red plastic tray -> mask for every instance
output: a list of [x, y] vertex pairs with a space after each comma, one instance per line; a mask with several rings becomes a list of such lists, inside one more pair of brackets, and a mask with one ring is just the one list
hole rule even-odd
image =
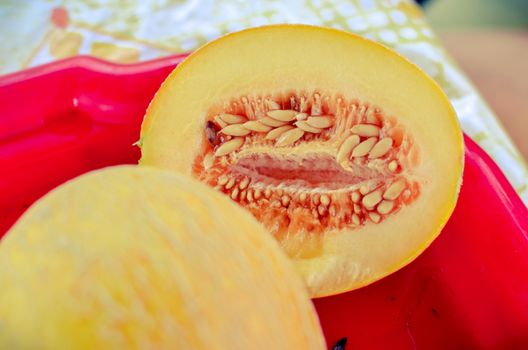
[[[314, 301], [330, 347], [343, 337], [347, 338], [347, 349], [528, 349], [528, 211], [496, 165], [473, 141], [466, 137], [466, 165], [460, 198], [454, 213], [440, 236], [420, 257], [403, 269], [380, 281], [359, 290]], [[117, 65], [86, 57], [79, 57], [43, 66], [0, 78], [0, 237], [29, 205], [52, 188], [84, 172], [110, 165], [137, 162], [140, 151], [132, 145], [138, 139], [140, 124], [147, 105], [164, 78], [185, 56], [177, 56], [130, 66]]]

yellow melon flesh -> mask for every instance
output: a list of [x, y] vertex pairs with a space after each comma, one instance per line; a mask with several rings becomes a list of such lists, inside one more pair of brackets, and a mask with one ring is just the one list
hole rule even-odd
[[[197, 177], [222, 190], [251, 211], [277, 238], [295, 263], [313, 296], [329, 295], [361, 287], [381, 278], [409, 263], [427, 247], [440, 232], [454, 208], [460, 187], [463, 167], [463, 138], [454, 110], [439, 86], [416, 66], [391, 50], [361, 37], [337, 30], [301, 25], [278, 25], [251, 29], [228, 35], [206, 45], [194, 53], [167, 78], [153, 100], [146, 114], [141, 133], [142, 165], [161, 167]], [[269, 112], [275, 108], [316, 115], [328, 115], [328, 126], [320, 133], [292, 131], [280, 141], [271, 142], [262, 135], [283, 125], [275, 120], [269, 128], [261, 126], [269, 122]], [[237, 161], [247, 163], [236, 171], [249, 171], [251, 161], [258, 162], [251, 170], [253, 184], [263, 189], [255, 173], [272, 187], [271, 199], [278, 192], [283, 196], [255, 208], [253, 191], [249, 201], [241, 186], [235, 193], [227, 191], [218, 171], [235, 166]], [[405, 178], [409, 187], [409, 199], [389, 201], [379, 208], [360, 208], [360, 220], [354, 216], [352, 192], [358, 193], [362, 181], [373, 187], [361, 194], [362, 198], [375, 189], [374, 180], [384, 183], [383, 191], [399, 177]], [[361, 142], [366, 141], [372, 131], [376, 133], [369, 148], [387, 136], [393, 153], [379, 152], [384, 145], [377, 146], [377, 152], [385, 155], [373, 160], [358, 150], [339, 155], [347, 136], [359, 133], [358, 124], [378, 123], [378, 129], [362, 131]], [[276, 185], [279, 178], [294, 184], [296, 177], [314, 180], [317, 184], [307, 190], [318, 206], [324, 193], [340, 206], [310, 212], [320, 220], [308, 228], [309, 210], [304, 211], [299, 187]], [[220, 120], [225, 113], [242, 116], [235, 128]], [[308, 166], [294, 170], [285, 165], [284, 159], [302, 159]], [[240, 127], [255, 128], [245, 121], [257, 122], [263, 130], [239, 135]], [[324, 177], [345, 178], [342, 189], [336, 179], [329, 190]], [[235, 135], [221, 138], [209, 128], [227, 126], [232, 127], [218, 132]], [[316, 168], [324, 162], [334, 169], [327, 173]], [[356, 168], [337, 169], [343, 160]], [[316, 100], [319, 96], [328, 103], [319, 109]], [[304, 214], [295, 216], [292, 205], [297, 205]], [[287, 130], [298, 127], [295, 120], [286, 125]], [[273, 206], [288, 208], [288, 217]], [[368, 177], [354, 180], [354, 171]], [[382, 119], [369, 122], [378, 111]], [[264, 103], [268, 99], [276, 101], [275, 106]], [[370, 174], [368, 168], [372, 163], [376, 171]], [[250, 111], [243, 106], [248, 100], [251, 106]], [[401, 162], [391, 163], [390, 156]], [[290, 95], [296, 102], [289, 105]], [[207, 175], [205, 169], [214, 164]], [[400, 145], [401, 132], [405, 141]], [[369, 117], [367, 110], [375, 111]]]
[[0, 349], [324, 349], [324, 342], [315, 312], [299, 277], [276, 243], [254, 218], [219, 194], [196, 181], [170, 172], [126, 166], [98, 171], [78, 178], [47, 195], [27, 212], [0, 243]]

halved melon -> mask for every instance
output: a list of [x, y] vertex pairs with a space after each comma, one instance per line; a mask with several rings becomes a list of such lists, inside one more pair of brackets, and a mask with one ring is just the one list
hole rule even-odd
[[0, 243], [0, 349], [40, 349], [45, 350], [80, 349], [324, 349], [324, 341], [315, 311], [301, 280], [274, 240], [252, 216], [218, 193], [195, 180], [172, 172], [128, 166], [121, 166], [97, 171], [77, 178], [50, 193], [28, 210]]
[[142, 164], [175, 170], [195, 177], [224, 193], [252, 213], [278, 240], [298, 268], [313, 296], [323, 296], [358, 288], [379, 279], [409, 263], [428, 246], [439, 233], [453, 210], [458, 195], [463, 167], [463, 138], [454, 110], [438, 85], [416, 66], [391, 50], [361, 37], [337, 30], [301, 25], [278, 25], [251, 29], [228, 35], [202, 47], [172, 72], [154, 98], [146, 114], [141, 133]]

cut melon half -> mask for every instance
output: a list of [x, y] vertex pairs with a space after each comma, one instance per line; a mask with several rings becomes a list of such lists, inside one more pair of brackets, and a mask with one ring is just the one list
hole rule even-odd
[[194, 177], [224, 193], [255, 216], [278, 240], [304, 278], [312, 296], [330, 295], [364, 286], [393, 272], [410, 262], [424, 250], [440, 232], [454, 208], [460, 187], [463, 168], [463, 137], [455, 113], [448, 99], [436, 83], [416, 66], [390, 49], [358, 36], [338, 30], [302, 25], [278, 25], [250, 29], [228, 35], [201, 47], [173, 71], [160, 88], [147, 111], [141, 133], [142, 164], [175, 170]]
[[0, 349], [78, 350], [143, 349], [325, 349], [324, 338], [314, 309], [300, 278], [277, 244], [254, 218], [222, 195], [193, 179], [173, 172], [130, 166], [118, 166], [95, 171], [72, 180], [49, 193], [31, 207], [0, 242]]

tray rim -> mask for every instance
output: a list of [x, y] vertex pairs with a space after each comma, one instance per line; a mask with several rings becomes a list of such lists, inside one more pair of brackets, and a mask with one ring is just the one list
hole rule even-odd
[[6, 74], [0, 76], [0, 88], [4, 88], [12, 84], [14, 84], [44, 75], [70, 69], [85, 69], [111, 75], [124, 75], [137, 73], [141, 73], [171, 66], [175, 66], [179, 64], [192, 53], [186, 51], [185, 53], [177, 54], [129, 64], [113, 62], [88, 55], [80, 55], [58, 60]]

